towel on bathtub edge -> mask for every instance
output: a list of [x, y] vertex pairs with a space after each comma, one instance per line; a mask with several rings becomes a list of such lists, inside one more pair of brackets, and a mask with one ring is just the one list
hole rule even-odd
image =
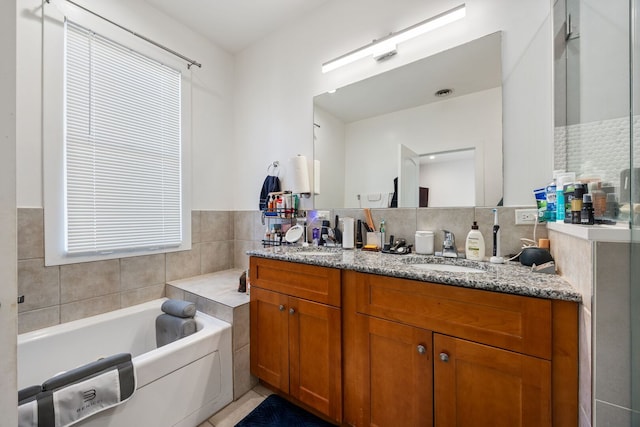
[[31, 386], [18, 391], [18, 426], [23, 427], [38, 427], [38, 406], [37, 397], [42, 391], [42, 386]]
[[123, 353], [98, 360], [55, 376], [43, 383], [41, 392], [36, 395], [34, 400], [30, 397], [24, 401], [23, 416], [19, 417], [19, 427], [33, 426], [44, 427], [63, 427], [70, 426], [84, 419], [104, 410], [123, 403], [132, 397], [136, 388], [136, 379], [135, 370], [129, 353]]
[[195, 303], [193, 303], [181, 300], [170, 299], [163, 302], [161, 309], [164, 313], [183, 318], [193, 318], [196, 313], [196, 308]]

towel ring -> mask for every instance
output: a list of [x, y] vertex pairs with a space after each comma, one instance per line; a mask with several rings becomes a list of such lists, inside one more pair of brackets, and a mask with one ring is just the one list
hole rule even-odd
[[269, 165], [267, 169], [267, 173], [268, 175], [272, 175], [279, 176], [279, 167], [280, 163], [279, 161], [275, 161]]

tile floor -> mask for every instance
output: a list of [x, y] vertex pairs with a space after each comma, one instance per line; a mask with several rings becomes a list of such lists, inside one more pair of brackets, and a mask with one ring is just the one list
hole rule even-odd
[[231, 403], [216, 414], [212, 415], [209, 419], [197, 427], [232, 427], [240, 421], [264, 400], [268, 396], [274, 392], [259, 384], [237, 400]]

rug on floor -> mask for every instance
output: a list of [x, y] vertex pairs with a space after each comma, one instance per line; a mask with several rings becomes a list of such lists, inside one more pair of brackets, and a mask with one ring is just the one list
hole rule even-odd
[[302, 409], [289, 402], [278, 395], [272, 394], [266, 398], [263, 402], [238, 423], [234, 427], [334, 427], [333, 425]]

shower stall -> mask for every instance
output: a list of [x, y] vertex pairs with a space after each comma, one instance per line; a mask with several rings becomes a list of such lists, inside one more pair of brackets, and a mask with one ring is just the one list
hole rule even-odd
[[607, 193], [607, 199], [616, 205], [616, 231], [588, 241], [590, 260], [584, 264], [590, 268], [590, 288], [584, 295], [580, 323], [582, 329], [581, 342], [580, 426], [640, 426], [640, 0], [553, 0], [553, 12], [555, 111], [555, 135], [554, 168], [575, 172], [583, 181], [599, 182], [593, 186]]

